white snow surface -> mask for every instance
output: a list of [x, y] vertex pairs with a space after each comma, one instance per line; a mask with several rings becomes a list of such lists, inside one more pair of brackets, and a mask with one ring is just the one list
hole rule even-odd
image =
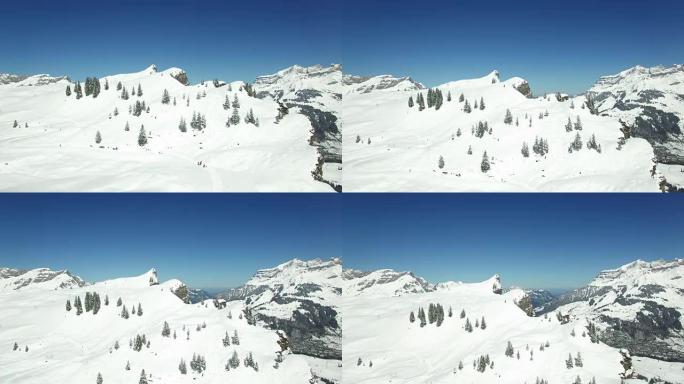
[[0, 293], [16, 290], [51, 290], [75, 288], [87, 285], [80, 277], [72, 275], [69, 271], [63, 270], [57, 271], [53, 271], [47, 268], [41, 268], [29, 270], [21, 270], [9, 268], [0, 268]]
[[[0, 191], [260, 191], [331, 191], [330, 187], [313, 179], [311, 173], [317, 161], [316, 149], [309, 144], [311, 125], [306, 117], [297, 113], [289, 113], [279, 124], [275, 124], [278, 104], [271, 100], [248, 97], [241, 81], [231, 82], [230, 86], [214, 87], [211, 81], [200, 84], [185, 86], [171, 76], [183, 70], [174, 67], [160, 72], [152, 65], [141, 72], [109, 76], [100, 79], [102, 89], [98, 97], [86, 96], [77, 101], [73, 92], [69, 98], [64, 93], [69, 80], [58, 78], [53, 83], [34, 75], [21, 81], [0, 85], [0, 162]], [[228, 127], [224, 126], [234, 109], [224, 110], [222, 106], [226, 95], [239, 98], [241, 119], [252, 109], [260, 124], [259, 128], [244, 122]], [[129, 92], [140, 83], [143, 93], [141, 97], [131, 95], [130, 100], [122, 100], [116, 88], [119, 81]], [[194, 111], [206, 115], [207, 128], [197, 132], [189, 126]], [[138, 117], [129, 114], [129, 106], [137, 100], [144, 100], [150, 111]], [[136, 140], [143, 124], [148, 136], [148, 144], [141, 148]], [[171, 100], [176, 99], [176, 105], [160, 103], [164, 89], [169, 91]], [[182, 117], [187, 121], [188, 131], [184, 133], [177, 128]], [[99, 145], [94, 142], [98, 130], [103, 138]], [[109, 90], [104, 89], [105, 80], [109, 82]], [[12, 128], [15, 119], [20, 127]], [[206, 91], [206, 97], [195, 98]], [[127, 121], [131, 131], [124, 130]], [[115, 107], [120, 114], [114, 116]]]
[[[501, 295], [492, 292], [492, 284], [499, 279], [493, 278], [477, 284], [457, 283], [442, 285], [445, 289], [403, 295], [343, 295], [342, 309], [345, 314], [343, 372], [344, 382], [359, 384], [382, 383], [479, 383], [534, 383], [537, 378], [543, 378], [552, 383], [572, 383], [579, 374], [584, 384], [594, 377], [598, 383], [620, 383], [619, 375], [623, 370], [619, 363], [621, 357], [618, 351], [603, 344], [592, 344], [587, 337], [579, 336], [585, 323], [580, 320], [561, 325], [556, 319], [530, 318], [514, 303], [525, 293], [517, 288]], [[427, 311], [429, 303], [439, 303], [445, 308], [445, 318], [442, 325], [428, 324], [421, 329], [418, 319], [413, 323], [409, 322], [409, 313], [422, 307]], [[482, 374], [473, 368], [473, 360], [486, 353], [494, 363], [493, 369], [487, 368]], [[584, 362], [583, 367], [566, 368], [565, 361], [569, 354], [576, 356], [580, 352]], [[473, 325], [484, 316], [487, 324], [486, 329], [475, 328], [471, 334], [463, 329], [467, 317]], [[508, 341], [521, 358], [504, 356]], [[540, 346], [548, 341], [550, 346], [540, 352]], [[573, 328], [579, 333], [575, 338], [569, 334]], [[466, 318], [460, 319], [460, 311], [465, 310]], [[453, 310], [453, 317], [447, 317], [449, 307]], [[459, 361], [463, 361], [463, 370], [458, 369]], [[528, 349], [534, 352], [532, 360]], [[357, 365], [359, 357], [363, 364]]]
[[[171, 292], [183, 282], [171, 280], [158, 284], [155, 269], [136, 277], [109, 280], [71, 289], [0, 291], [0, 346], [0, 382], [16, 384], [59, 382], [90, 383], [101, 373], [105, 383], [137, 383], [143, 368], [149, 376], [148, 381], [158, 383], [306, 383], [312, 378], [312, 372], [339, 382], [340, 374], [337, 362], [284, 353], [284, 360], [278, 369], [273, 368], [275, 353], [279, 349], [276, 332], [257, 326], [251, 326], [238, 316], [245, 304], [241, 301], [230, 301], [226, 309], [217, 310], [210, 301], [194, 304], [185, 304]], [[100, 293], [102, 304], [99, 313], [85, 312], [77, 317], [75, 308], [67, 312], [64, 305], [68, 299], [72, 302], [77, 295], [83, 300], [86, 291]], [[189, 365], [194, 352], [206, 357], [206, 371], [201, 375], [194, 373]], [[144, 333], [152, 345], [137, 352], [129, 348], [129, 339]], [[121, 308], [116, 305], [119, 297], [129, 311], [140, 303], [144, 315], [131, 314], [129, 319], [120, 318]], [[225, 371], [224, 367], [232, 352], [236, 350], [241, 360], [240, 368]], [[240, 345], [223, 346], [222, 339], [227, 331], [231, 336], [236, 329], [240, 338]], [[259, 372], [244, 366], [242, 360], [249, 352], [253, 352], [254, 359], [259, 365]], [[176, 332], [177, 338], [160, 336], [164, 321], [168, 322], [172, 333]], [[178, 367], [181, 357], [188, 363], [188, 375], [181, 375]], [[197, 332], [196, 325], [204, 323], [206, 327]], [[15, 342], [21, 347], [16, 351], [11, 350]], [[127, 361], [130, 362], [131, 371], [124, 370]], [[188, 341], [183, 327], [191, 332]], [[104, 304], [105, 295], [109, 297], [109, 306]], [[121, 345], [118, 350], [113, 348], [116, 341]], [[226, 317], [230, 310], [233, 319]]]
[[[342, 117], [345, 127], [343, 154], [345, 165], [344, 185], [346, 191], [400, 191], [404, 192], [433, 191], [532, 191], [586, 191], [609, 192], [616, 191], [658, 191], [658, 177], [651, 177], [649, 172], [653, 165], [653, 151], [647, 140], [632, 138], [621, 149], [617, 151], [618, 140], [622, 135], [618, 118], [592, 115], [587, 108], [583, 109], [584, 96], [558, 102], [554, 96], [527, 98], [514, 88], [526, 81], [517, 77], [500, 82], [498, 71], [494, 71], [484, 77], [450, 82], [437, 87], [442, 91], [444, 102], [440, 109], [428, 108], [420, 112], [416, 106], [408, 108], [409, 95], [416, 101], [417, 90], [398, 90], [394, 92], [352, 92], [345, 94]], [[549, 153], [542, 157], [532, 151], [536, 136], [548, 140]], [[493, 133], [477, 138], [470, 130], [479, 121], [487, 122]], [[564, 127], [569, 117], [574, 124], [578, 116], [584, 129], [567, 133]], [[568, 154], [568, 148], [578, 132], [584, 144], [581, 150]], [[586, 149], [586, 143], [593, 133], [603, 152]], [[492, 168], [484, 174], [481, 170], [481, 161], [486, 150]], [[465, 113], [459, 98], [461, 93], [471, 105], [473, 113]], [[511, 111], [515, 123], [508, 125], [503, 121], [507, 108]], [[529, 144], [530, 156], [526, 159], [521, 153], [523, 142]], [[479, 104], [481, 97], [485, 103], [485, 110], [473, 108], [475, 100]], [[437, 168], [440, 155], [446, 164], [443, 169]], [[453, 101], [446, 101], [449, 91]], [[550, 115], [539, 119], [547, 110]], [[472, 156], [466, 153], [472, 147]], [[462, 136], [456, 136], [459, 128]]]

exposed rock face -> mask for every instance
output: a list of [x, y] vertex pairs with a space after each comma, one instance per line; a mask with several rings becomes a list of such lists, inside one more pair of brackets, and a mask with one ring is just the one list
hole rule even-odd
[[671, 261], [659, 261], [651, 262], [637, 261], [626, 265], [618, 269], [603, 271], [587, 286], [559, 296], [545, 311], [560, 307], [562, 312], [566, 312], [579, 318], [585, 317], [595, 322], [600, 331], [600, 340], [613, 347], [626, 349], [634, 355], [643, 356], [669, 361], [684, 361], [684, 331], [682, 327], [681, 316], [684, 309], [681, 300], [672, 300], [684, 294], [684, 260], [679, 259]]
[[280, 71], [273, 75], [261, 76], [256, 79], [253, 86], [257, 98], [270, 97], [279, 102], [290, 110], [295, 110], [307, 116], [311, 124], [311, 137], [309, 143], [318, 149], [319, 157], [317, 164], [313, 164], [312, 175], [316, 180], [327, 183], [338, 192], [342, 191], [341, 179], [340, 175], [327, 175], [324, 171], [324, 164], [339, 165], [325, 168], [330, 169], [337, 169], [341, 167], [342, 161], [342, 151], [341, 147], [342, 135], [338, 120], [339, 111], [341, 107], [342, 69], [340, 65], [336, 64], [326, 67], [318, 65], [309, 67], [293, 66]]
[[29, 76], [12, 74], [8, 74], [0, 73], [0, 85], [11, 84], [15, 84], [19, 86], [41, 86], [45, 85], [59, 82], [64, 80], [68, 81], [70, 79], [66, 76], [60, 76], [56, 77], [45, 74], [41, 74]]
[[341, 317], [337, 310], [341, 292], [341, 281], [342, 271], [340, 259], [303, 261], [295, 259], [276, 267], [258, 271], [244, 286], [230, 289], [216, 296], [228, 300], [244, 300], [249, 314], [248, 321], [253, 321], [271, 329], [284, 331], [287, 336], [289, 347], [295, 353], [329, 359], [341, 359], [342, 354], [341, 341], [342, 332], [340, 322]]
[[389, 269], [385, 269], [368, 272], [351, 269], [345, 269], [343, 272], [344, 285], [343, 287], [345, 295], [381, 294], [391, 296], [398, 296], [406, 294], [428, 292], [433, 291], [435, 287], [422, 278], [416, 276], [411, 272], [400, 272]]
[[535, 315], [534, 307], [532, 303], [531, 297], [529, 295], [525, 294], [525, 295], [515, 302], [515, 304], [523, 310], [527, 315], [531, 317]]
[[530, 87], [528, 82], [524, 81], [519, 84], [514, 86], [515, 89], [526, 97], [528, 98], [532, 98], [533, 94]]
[[546, 307], [556, 301], [557, 298], [550, 292], [542, 289], [536, 289], [532, 290], [526, 290], [525, 292], [527, 296], [529, 296], [533, 309], [534, 315], [540, 314], [545, 312]]
[[600, 78], [587, 94], [593, 99], [597, 114], [617, 117], [631, 127], [632, 136], [646, 139], [653, 147], [658, 162], [666, 164], [684, 164], [684, 135], [682, 131], [682, 120], [684, 116], [684, 65], [677, 65], [670, 67], [660, 67], [646, 68], [638, 66], [614, 75]]
[[409, 77], [396, 77], [389, 75], [384, 75], [372, 77], [368, 77], [351, 75], [343, 75], [343, 83], [349, 93], [369, 93], [375, 91], [389, 90], [394, 91], [419, 90], [425, 89], [424, 85]]
[[183, 71], [179, 71], [170, 75], [177, 80], [177, 81], [186, 86], [190, 84], [187, 75], [187, 73]]

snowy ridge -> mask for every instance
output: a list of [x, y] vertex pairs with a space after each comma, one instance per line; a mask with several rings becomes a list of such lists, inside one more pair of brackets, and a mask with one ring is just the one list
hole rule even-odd
[[628, 127], [632, 136], [646, 139], [653, 147], [658, 163], [658, 168], [665, 182], [677, 186], [684, 186], [684, 175], [680, 172], [684, 163], [684, 123], [684, 65], [675, 65], [668, 67], [659, 66], [650, 68], [638, 66], [623, 71], [615, 75], [601, 77], [587, 94], [594, 100], [596, 113], [618, 119]]
[[342, 289], [345, 296], [360, 296], [364, 295], [387, 296], [400, 296], [406, 294], [420, 293], [432, 291], [435, 288], [424, 279], [416, 276], [410, 272], [399, 272], [389, 269], [383, 269], [370, 272], [366, 272], [350, 269], [345, 269], [344, 274], [343, 287]]
[[[280, 105], [273, 100], [255, 98], [243, 81], [225, 82], [221, 81], [190, 85], [184, 70], [175, 67], [160, 71], [153, 65], [138, 72], [101, 77], [99, 95], [76, 98], [75, 83], [67, 80], [47, 81], [40, 87], [19, 86], [24, 83], [33, 81], [34, 77], [0, 87], [0, 125], [9, 128], [0, 130], [0, 190], [29, 191], [329, 191], [330, 187], [314, 179], [312, 172], [318, 161], [317, 149], [310, 146], [311, 124], [306, 116], [296, 113], [279, 116]], [[237, 116], [240, 122], [226, 126], [236, 108], [230, 105], [225, 109], [226, 97], [232, 102], [236, 96], [239, 101]], [[195, 129], [190, 124], [197, 113], [204, 117], [204, 127]], [[146, 107], [138, 117], [130, 112], [137, 103], [145, 102]], [[258, 126], [244, 121], [250, 110], [259, 122]], [[122, 99], [123, 90], [117, 90], [119, 82], [131, 97]], [[142, 127], [147, 144], [138, 145]], [[186, 132], [180, 131], [181, 119], [186, 122]], [[162, 99], [165, 89], [170, 96], [167, 103]], [[71, 96], [66, 95], [67, 84], [71, 90]], [[137, 97], [139, 85], [142, 95]], [[100, 143], [95, 139], [99, 131]]]
[[[195, 382], [200, 383], [232, 382], [237, 383], [322, 383], [322, 377], [328, 383], [340, 383], [338, 363], [303, 355], [293, 354], [289, 348], [282, 349], [282, 339], [276, 331], [248, 323], [248, 305], [243, 301], [234, 301], [221, 308], [214, 307], [211, 300], [194, 304], [186, 304], [173, 292], [186, 284], [176, 279], [159, 282], [156, 269], [137, 276], [113, 279], [70, 289], [40, 291], [25, 289], [0, 294], [0, 322], [3, 330], [0, 334], [0, 344], [8, 346], [0, 354], [0, 382], [23, 383], [50, 382], [62, 377], [77, 383], [94, 382], [99, 372], [107, 383], [137, 382], [144, 368], [150, 382], [177, 383]], [[85, 293], [98, 293], [101, 303], [97, 313], [88, 309], [77, 315], [75, 296], [85, 302]], [[199, 353], [206, 359], [206, 370], [201, 373], [193, 371], [190, 365], [193, 355]], [[129, 340], [144, 334], [149, 344], [138, 351], [129, 346]], [[235, 351], [241, 364], [226, 372], [225, 365]], [[239, 345], [233, 342], [226, 346], [222, 342], [227, 332], [232, 336], [236, 333], [239, 337]], [[259, 371], [244, 365], [242, 360], [251, 353]], [[182, 374], [178, 368], [181, 358], [187, 362], [187, 374]], [[276, 351], [282, 351], [282, 361], [275, 365]], [[165, 337], [162, 333], [165, 321], [169, 326], [169, 334]], [[15, 274], [15, 270], [2, 269], [3, 275]], [[125, 306], [129, 318], [121, 317]], [[21, 347], [14, 350], [10, 347], [16, 342]], [[64, 308], [68, 299], [72, 309]]]
[[85, 286], [87, 284], [81, 278], [72, 274], [66, 270], [53, 271], [47, 268], [41, 268], [29, 270], [21, 270], [9, 268], [0, 268], [0, 293], [9, 292], [19, 290], [32, 290], [36, 289], [43, 290], [71, 289]]
[[[620, 363], [622, 356], [618, 351], [604, 344], [591, 343], [588, 337], [580, 336], [586, 323], [562, 323], [553, 318], [531, 317], [520, 307], [520, 302], [528, 297], [524, 291], [516, 288], [501, 294], [499, 275], [478, 283], [449, 282], [437, 285], [434, 290], [410, 294], [362, 295], [344, 292], [342, 309], [345, 314], [344, 335], [343, 377], [345, 381], [362, 384], [379, 383], [493, 383], [515, 384], [523, 382], [533, 383], [538, 379], [545, 379], [552, 383], [572, 383], [578, 375], [585, 384], [594, 378], [600, 383], [618, 384], [624, 371]], [[439, 304], [444, 313], [442, 320], [430, 321], [421, 326], [418, 313], [421, 308], [429, 316], [431, 304]], [[569, 354], [573, 356], [573, 367], [569, 370], [565, 364]], [[574, 364], [577, 353], [581, 353], [581, 362], [578, 366]], [[511, 357], [505, 354], [509, 341], [511, 345]], [[486, 356], [487, 364], [479, 364], [478, 359]], [[353, 273], [350, 278], [360, 279], [359, 273]]]
[[365, 77], [345, 74], [343, 78], [343, 82], [346, 88], [345, 93], [366, 93], [384, 91], [408, 91], [425, 89], [424, 85], [407, 76], [405, 77], [397, 77], [390, 75], [382, 75], [371, 77]]
[[[496, 70], [482, 77], [450, 82], [434, 87], [442, 93], [441, 107], [427, 105], [422, 111], [418, 104], [419, 93], [426, 101], [429, 95], [424, 91], [352, 93], [345, 95], [343, 117], [346, 127], [343, 146], [346, 168], [345, 181], [350, 191], [659, 191], [661, 173], [653, 168], [653, 149], [646, 140], [636, 138], [624, 139], [621, 124], [617, 118], [592, 114], [586, 106], [584, 97], [555, 96], [549, 95], [534, 98], [526, 80], [518, 77], [502, 80]], [[544, 139], [546, 150], [534, 152], [535, 141]], [[586, 146], [592, 137], [599, 149]], [[485, 129], [478, 128], [486, 123]]]
[[560, 296], [549, 308], [558, 310], [578, 319], [588, 319], [596, 323], [600, 331], [600, 340], [612, 346], [627, 349], [634, 355], [670, 361], [684, 362], [684, 331], [681, 317], [684, 312], [684, 283], [681, 278], [684, 274], [684, 262], [681, 258], [670, 261], [660, 261], [649, 262], [638, 260], [618, 268], [600, 272], [587, 286]]
[[315, 259], [306, 261], [294, 259], [272, 268], [259, 270], [245, 285], [217, 295], [217, 298], [223, 298], [227, 300], [244, 300], [250, 321], [271, 329], [282, 330], [288, 337], [291, 349], [294, 353], [327, 359], [339, 360], [342, 356], [341, 333], [342, 316], [339, 312], [340, 289], [342, 272], [341, 261], [335, 257], [329, 260]]

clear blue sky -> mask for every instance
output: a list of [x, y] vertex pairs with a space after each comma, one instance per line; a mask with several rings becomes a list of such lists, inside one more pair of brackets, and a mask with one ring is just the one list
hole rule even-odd
[[302, 259], [339, 257], [341, 253], [340, 236], [333, 223], [339, 220], [341, 200], [334, 194], [105, 194], [0, 194], [0, 266], [23, 268], [49, 267], [55, 269], [68, 269], [89, 281], [142, 274], [152, 267], [157, 268], [160, 280], [178, 278], [196, 288], [216, 288], [242, 285], [258, 269], [271, 267], [296, 257]]
[[239, 1], [205, 0], [58, 0], [22, 0], [3, 2], [0, 18], [0, 34], [3, 38], [3, 53], [0, 57], [0, 72], [29, 74], [48, 73], [55, 75], [68, 75], [75, 79], [139, 71], [154, 63], [158, 68], [181, 67], [187, 71], [192, 82], [214, 79], [253, 81], [256, 76], [272, 73], [294, 64], [307, 65], [340, 63], [341, 59], [339, 9], [316, 0], [261, 0]]
[[529, 80], [535, 94], [558, 90], [575, 93], [586, 90], [601, 75], [611, 74], [638, 64], [649, 66], [684, 62], [684, 41], [681, 37], [684, 3], [680, 0], [635, 0], [511, 1], [507, 0], [475, 1], [434, 0], [429, 2], [402, 0], [351, 0], [340, 2], [308, 0], [199, 1], [161, 0], [65, 1], [23, 0], [4, 3], [0, 18], [0, 35], [4, 36], [0, 72], [66, 74], [78, 79], [86, 76], [139, 71], [153, 63], [162, 68], [177, 66], [186, 69], [194, 83], [204, 79], [248, 80], [294, 64], [305, 65], [343, 63], [348, 72], [363, 75], [393, 74], [410, 76], [430, 86], [461, 78], [481, 76], [497, 68], [503, 77], [520, 76]]
[[257, 269], [271, 267], [295, 257], [304, 259], [342, 257], [346, 267], [368, 270], [383, 268], [413, 271], [433, 282], [449, 280], [480, 281], [500, 272], [504, 284], [536, 288], [570, 288], [586, 284], [599, 270], [617, 267], [639, 258], [647, 260], [681, 258], [684, 254], [681, 226], [684, 221], [684, 195], [638, 194], [347, 194], [0, 194], [0, 265], [22, 268], [46, 267], [71, 270], [89, 281], [140, 274], [152, 267], [158, 268], [161, 279], [178, 278], [194, 287], [213, 288], [236, 286], [248, 279]]
[[681, 228], [684, 221], [684, 195], [640, 194], [380, 194], [376, 195], [344, 194], [343, 232], [345, 239], [343, 251], [345, 266], [365, 270], [388, 268], [411, 271], [433, 282], [452, 280], [481, 281], [497, 273], [501, 273], [503, 286], [515, 285], [530, 288], [571, 288], [584, 285], [603, 269], [615, 268], [640, 258], [646, 260], [682, 258], [684, 254], [684, 239]]

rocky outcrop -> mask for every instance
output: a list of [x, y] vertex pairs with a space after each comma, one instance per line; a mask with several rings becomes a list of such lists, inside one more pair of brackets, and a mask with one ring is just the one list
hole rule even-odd
[[175, 79], [182, 84], [187, 86], [188, 85], [190, 84], [187, 75], [187, 73], [183, 71], [178, 71], [180, 72], [173, 73], [171, 76]]
[[526, 97], [528, 98], [532, 98], [533, 94], [528, 82], [524, 81], [519, 84], [515, 85], [514, 86], [515, 89]]

